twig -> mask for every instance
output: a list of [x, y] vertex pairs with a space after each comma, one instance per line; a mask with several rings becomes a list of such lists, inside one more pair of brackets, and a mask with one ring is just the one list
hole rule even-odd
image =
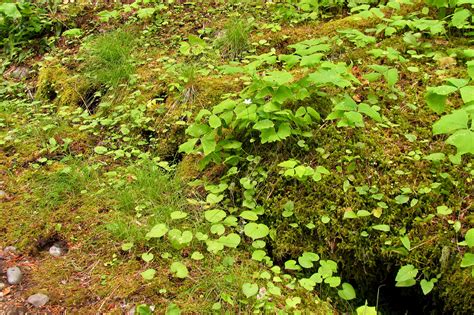
[[118, 285], [111, 293], [110, 295], [105, 298], [97, 311], [99, 314], [101, 310], [104, 305], [111, 296], [116, 292], [119, 287]]

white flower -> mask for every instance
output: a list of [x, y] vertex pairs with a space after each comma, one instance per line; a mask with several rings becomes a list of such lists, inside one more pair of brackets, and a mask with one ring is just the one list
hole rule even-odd
[[248, 105], [252, 104], [252, 100], [250, 99], [245, 99], [244, 102], [244, 104]]
[[256, 298], [258, 299], [256, 300], [260, 300], [264, 298], [266, 294], [267, 291], [265, 287], [261, 287], [259, 290], [259, 291]]

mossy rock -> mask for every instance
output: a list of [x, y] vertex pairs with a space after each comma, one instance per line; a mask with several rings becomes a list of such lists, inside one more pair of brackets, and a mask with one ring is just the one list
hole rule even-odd
[[[394, 131], [387, 130], [386, 132], [351, 129], [340, 129], [329, 126], [314, 133], [314, 138], [307, 140], [310, 146], [324, 149], [329, 155], [296, 149], [292, 146], [284, 148], [265, 146], [258, 149], [266, 165], [272, 170], [260, 195], [265, 197], [260, 200], [267, 210], [266, 223], [276, 233], [269, 245], [270, 253], [276, 262], [281, 263], [299, 256], [305, 251], [318, 253], [322, 259], [332, 259], [338, 263], [339, 273], [344, 281], [351, 282], [358, 291], [358, 296], [367, 298], [370, 304], [376, 304], [378, 286], [385, 285], [393, 295], [386, 304], [388, 311], [407, 296], [416, 297], [430, 308], [444, 308], [448, 312], [473, 309], [464, 288], [472, 283], [469, 272], [460, 269], [460, 254], [456, 244], [459, 235], [448, 222], [457, 220], [457, 210], [453, 210], [453, 216], [436, 215], [438, 206], [445, 205], [453, 209], [465, 209], [469, 207], [463, 197], [469, 195], [469, 176], [461, 167], [437, 166], [422, 160], [406, 162], [407, 153], [415, 146], [420, 149], [424, 144], [412, 144], [398, 137]], [[317, 182], [300, 182], [295, 179], [282, 178], [276, 165], [291, 156], [311, 166], [321, 165], [332, 170], [332, 174]], [[441, 274], [441, 279], [429, 296], [424, 296], [418, 283], [413, 288], [395, 288], [395, 278], [400, 266], [412, 264], [419, 269], [419, 281], [424, 278], [428, 280]], [[351, 219], [343, 218], [347, 211], [368, 210], [368, 216]], [[294, 215], [287, 217], [282, 216], [284, 204], [290, 200], [295, 203]], [[408, 202], [396, 202], [402, 188], [411, 188]], [[405, 249], [400, 239], [400, 235], [407, 235], [411, 242], [411, 251]], [[358, 190], [361, 186], [377, 187], [373, 193], [361, 194]], [[464, 219], [462, 233], [469, 228], [469, 220]], [[388, 226], [391, 230], [383, 231], [373, 227], [382, 225]], [[450, 296], [450, 292], [462, 292], [459, 298]], [[420, 189], [430, 187], [430, 193], [420, 193]], [[320, 219], [325, 215], [331, 220], [325, 223]], [[412, 199], [417, 199], [417, 204], [410, 205]], [[384, 202], [386, 206], [381, 208], [379, 202]], [[447, 259], [446, 251], [452, 253]], [[315, 225], [310, 228], [306, 227], [310, 223]]]
[[88, 80], [82, 76], [78, 75], [71, 76], [66, 68], [58, 64], [51, 63], [44, 66], [39, 70], [37, 86], [36, 98], [48, 101], [52, 101], [61, 106], [71, 106], [80, 105], [82, 106], [87, 103], [85, 99], [87, 97], [87, 93], [93, 88]]

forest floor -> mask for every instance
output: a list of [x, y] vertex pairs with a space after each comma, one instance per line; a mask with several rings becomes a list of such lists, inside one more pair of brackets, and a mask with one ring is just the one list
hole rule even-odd
[[[434, 311], [472, 312], [470, 288], [474, 288], [468, 256], [468, 231], [473, 225], [473, 173], [471, 137], [462, 146], [443, 135], [433, 135], [433, 126], [445, 112], [466, 115], [466, 122], [458, 128], [443, 127], [444, 133], [472, 129], [472, 112], [460, 108], [472, 106], [472, 40], [460, 31], [439, 32], [440, 25], [421, 1], [410, 5], [392, 1], [392, 5], [350, 12], [347, 8], [326, 10], [326, 16], [313, 19], [304, 11], [279, 10], [271, 5], [193, 4], [140, 7], [70, 11], [77, 34], [59, 36], [55, 48], [4, 68], [0, 99], [0, 314], [86, 314], [213, 313], [334, 313], [359, 312], [364, 303], [390, 313]], [[215, 106], [233, 98], [267, 107], [271, 99], [303, 114], [272, 116], [273, 108], [256, 111], [263, 123], [279, 124], [291, 115], [293, 121], [278, 130], [279, 141], [265, 141], [257, 122], [253, 128], [220, 128], [228, 121]], [[206, 149], [206, 139], [196, 129], [210, 127], [193, 123], [198, 112], [218, 132]], [[284, 161], [296, 161], [305, 166], [303, 174], [280, 171]], [[17, 284], [8, 284], [7, 269], [19, 266], [23, 279]], [[39, 308], [26, 301], [38, 292], [49, 297]], [[239, 140], [243, 149], [221, 153], [236, 142], [216, 143], [216, 139]], [[427, 88], [443, 85], [449, 90], [438, 91], [426, 99]], [[415, 275], [399, 278], [402, 266], [416, 270]], [[216, 152], [223, 155], [204, 167], [199, 166]], [[307, 273], [320, 258], [320, 268]], [[290, 124], [295, 130], [281, 136]], [[181, 146], [191, 138], [192, 148]], [[239, 28], [233, 38], [226, 36]]]

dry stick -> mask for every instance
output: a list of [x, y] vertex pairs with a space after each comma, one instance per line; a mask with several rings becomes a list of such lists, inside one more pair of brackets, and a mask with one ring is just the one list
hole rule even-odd
[[415, 246], [410, 248], [410, 251], [414, 250], [414, 249], [424, 245], [424, 244], [429, 243], [437, 239], [439, 237], [437, 236], [434, 237], [423, 242]]
[[104, 299], [97, 312], [100, 313], [100, 311], [109, 298], [117, 291], [120, 286], [117, 286], [111, 293], [111, 294]]
[[86, 109], [90, 114], [89, 106], [86, 101], [83, 97], [78, 91], [76, 88], [75, 84], [71, 84], [72, 89], [75, 91], [80, 98], [84, 104], [86, 108]]
[[32, 101], [34, 100], [34, 96], [33, 96], [31, 91], [27, 85], [26, 88], [28, 94]]

